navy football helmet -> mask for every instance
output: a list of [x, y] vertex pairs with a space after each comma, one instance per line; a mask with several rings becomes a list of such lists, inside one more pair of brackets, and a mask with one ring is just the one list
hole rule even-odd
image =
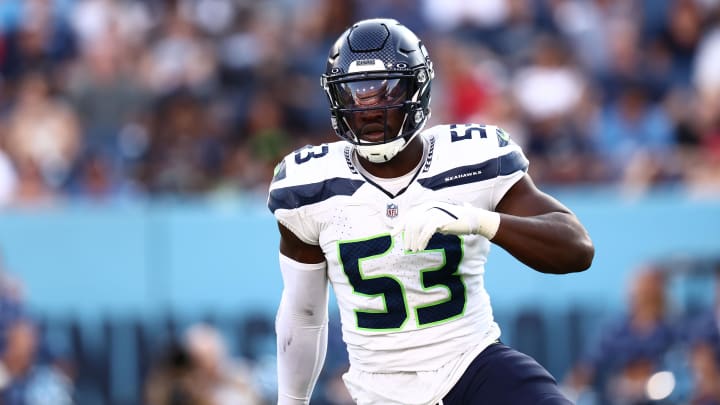
[[430, 96], [431, 82], [434, 77], [433, 67], [426, 48], [415, 34], [397, 21], [392, 19], [371, 19], [358, 22], [342, 34], [330, 50], [326, 70], [320, 79], [330, 103], [332, 126], [339, 136], [355, 145], [360, 156], [374, 163], [389, 161], [398, 153], [422, 130], [430, 114]]

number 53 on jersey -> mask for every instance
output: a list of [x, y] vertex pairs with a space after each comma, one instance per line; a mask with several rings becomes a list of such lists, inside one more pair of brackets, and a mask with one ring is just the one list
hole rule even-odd
[[414, 311], [417, 329], [450, 321], [463, 315], [466, 303], [466, 289], [458, 269], [463, 254], [462, 240], [459, 236], [435, 234], [431, 239], [425, 251], [415, 253], [405, 252], [404, 257], [409, 258], [413, 255], [441, 253], [443, 262], [438, 266], [416, 269], [419, 284], [423, 290], [445, 289], [447, 298], [418, 305], [410, 306], [407, 299], [406, 286], [393, 273], [393, 268], [388, 268], [386, 274], [369, 276], [363, 273], [363, 265], [370, 261], [380, 259], [390, 254], [393, 249], [393, 240], [390, 235], [382, 235], [360, 240], [338, 241], [338, 254], [341, 266], [355, 294], [368, 297], [380, 297], [385, 305], [383, 310], [361, 308], [355, 309], [357, 327], [362, 330], [379, 331], [396, 331], [405, 328], [411, 311]]

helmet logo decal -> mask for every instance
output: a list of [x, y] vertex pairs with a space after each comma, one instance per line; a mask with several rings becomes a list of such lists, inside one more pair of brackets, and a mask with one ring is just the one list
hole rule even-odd
[[363, 59], [354, 61], [350, 64], [348, 69], [348, 73], [352, 73], [368, 71], [379, 71], [386, 70], [384, 63], [378, 59]]

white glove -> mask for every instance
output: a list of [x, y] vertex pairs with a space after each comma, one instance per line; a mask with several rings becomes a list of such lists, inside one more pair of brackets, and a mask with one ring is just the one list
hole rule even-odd
[[500, 215], [496, 212], [486, 210], [468, 205], [460, 205], [443, 202], [431, 202], [421, 204], [411, 209], [400, 223], [393, 228], [392, 233], [393, 237], [400, 234], [404, 231], [405, 237], [404, 241], [406, 249], [415, 252], [424, 250], [433, 234], [437, 232], [456, 235], [478, 234], [490, 239], [494, 237], [499, 227]]

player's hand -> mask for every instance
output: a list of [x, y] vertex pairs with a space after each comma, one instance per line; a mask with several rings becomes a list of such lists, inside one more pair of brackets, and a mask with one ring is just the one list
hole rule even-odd
[[499, 226], [500, 218], [498, 213], [467, 205], [461, 205], [444, 202], [428, 202], [412, 208], [404, 217], [398, 225], [394, 227], [392, 233], [393, 237], [404, 232], [404, 238], [405, 248], [414, 252], [424, 250], [433, 234], [437, 232], [456, 235], [479, 234], [489, 239], [493, 238]]

